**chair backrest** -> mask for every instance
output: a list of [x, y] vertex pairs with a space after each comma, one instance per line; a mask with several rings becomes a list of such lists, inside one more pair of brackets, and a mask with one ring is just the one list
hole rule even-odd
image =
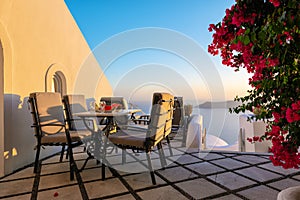
[[150, 124], [149, 122], [148, 129], [146, 139], [146, 145], [148, 145], [148, 149], [149, 148], [156, 145], [158, 143], [163, 139], [164, 139], [165, 127], [168, 113], [164, 108], [163, 106], [159, 104], [156, 104], [152, 106], [151, 113], [150, 112], [151, 117]]
[[183, 101], [183, 97], [174, 97], [174, 110], [173, 114], [172, 127], [176, 127], [174, 128], [181, 127], [183, 125], [184, 121], [184, 110]]
[[121, 105], [121, 109], [128, 109], [128, 105], [127, 102], [124, 97], [102, 97], [101, 96], [100, 101], [103, 101], [107, 104], [105, 105], [119, 104]]
[[150, 116], [150, 122], [148, 126], [148, 133], [147, 138], [153, 142], [151, 144], [155, 146], [155, 145], [163, 139], [169, 134], [171, 133], [172, 122], [173, 110], [173, 106], [174, 98], [171, 94], [167, 93], [154, 93], [153, 96], [153, 103]]
[[[174, 100], [174, 96], [168, 93], [154, 93], [153, 96], [152, 105], [159, 104], [161, 104], [168, 113], [166, 121], [166, 123], [164, 135], [165, 136], [169, 135], [171, 133], [172, 125], [173, 114]], [[151, 117], [150, 118], [151, 120]]]
[[45, 134], [55, 134], [59, 132], [64, 131], [61, 126], [42, 126], [46, 124], [51, 124], [64, 125], [65, 123], [63, 106], [62, 105], [61, 97], [60, 93], [44, 92], [37, 92], [35, 93], [31, 93], [29, 99], [29, 100], [31, 107], [31, 111], [33, 119], [34, 125], [36, 131], [36, 135], [41, 137]]
[[74, 116], [75, 113], [84, 112], [88, 111], [87, 110], [87, 107], [85, 97], [84, 95], [76, 94], [69, 95], [71, 94], [67, 95], [64, 95], [63, 98], [64, 105], [66, 113], [66, 116], [70, 131], [71, 130], [75, 130], [86, 129], [84, 124], [82, 120], [78, 117]]

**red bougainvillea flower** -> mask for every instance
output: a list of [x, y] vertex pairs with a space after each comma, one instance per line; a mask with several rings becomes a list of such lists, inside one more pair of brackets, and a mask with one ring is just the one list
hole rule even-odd
[[286, 168], [298, 168], [300, 165], [300, 156], [298, 151], [300, 144], [300, 33], [300, 9], [298, 0], [258, 0], [252, 1], [236, 0], [236, 3], [225, 11], [225, 15], [221, 22], [214, 24], [210, 24], [208, 29], [212, 34], [213, 41], [208, 47], [208, 52], [214, 55], [220, 55], [222, 59], [222, 64], [234, 68], [237, 72], [241, 68], [245, 68], [251, 75], [249, 82], [252, 88], [245, 97], [238, 97], [234, 100], [243, 102], [239, 106], [231, 110], [237, 113], [244, 112], [253, 108], [260, 108], [261, 112], [256, 113], [255, 120], [264, 119], [267, 123], [267, 130], [264, 135], [247, 138], [249, 142], [259, 142], [263, 140], [270, 140], [272, 143], [270, 150], [273, 154], [270, 158], [274, 164]]
[[275, 7], [279, 7], [280, 5], [280, 1], [278, 0], [270, 0], [270, 1]]

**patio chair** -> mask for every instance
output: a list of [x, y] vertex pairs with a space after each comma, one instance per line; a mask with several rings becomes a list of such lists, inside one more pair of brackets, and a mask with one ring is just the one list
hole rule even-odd
[[81, 117], [76, 116], [76, 113], [84, 112], [88, 111], [86, 103], [85, 96], [80, 94], [69, 94], [63, 96], [63, 102], [65, 110], [67, 122], [68, 122], [69, 128], [71, 130], [86, 130], [88, 126], [89, 128], [95, 131], [101, 130], [105, 126], [96, 125], [98, 124], [96, 119], [95, 118], [91, 118], [88, 120], [83, 121]]
[[183, 127], [184, 123], [184, 112], [183, 101], [183, 97], [174, 97], [174, 108], [172, 124], [172, 133], [177, 133], [179, 129]]
[[[184, 122], [184, 117], [183, 113], [184, 113], [182, 105], [183, 105], [183, 98], [181, 97], [173, 97], [174, 100], [172, 105], [173, 109], [173, 110], [170, 114], [169, 119], [172, 119], [172, 121], [173, 122], [169, 121], [167, 126], [171, 128], [167, 130], [165, 134], [165, 138], [169, 147], [170, 156], [173, 156], [173, 154], [170, 142], [170, 134], [176, 134], [180, 128], [183, 128]], [[144, 129], [147, 127], [138, 125], [142, 123], [141, 122], [145, 124], [149, 124], [151, 118], [150, 115], [144, 115], [142, 119], [138, 119], [134, 120], [136, 123], [136, 125], [129, 125], [128, 128], [131, 129], [140, 128]], [[158, 104], [156, 103], [163, 98], [161, 94], [161, 93], [154, 93], [154, 97], [152, 103], [152, 105]], [[170, 109], [171, 104], [164, 104], [165, 108], [166, 109]], [[163, 93], [165, 96], [166, 94]]]
[[[150, 157], [150, 152], [157, 146], [160, 157], [161, 164], [163, 168], [166, 164], [161, 142], [171, 130], [172, 118], [171, 118], [173, 110], [173, 96], [167, 93], [154, 93], [153, 98], [153, 102], [158, 102], [153, 105], [151, 110], [150, 121], [147, 129], [137, 129], [133, 130], [129, 129], [125, 130], [121, 129], [116, 133], [112, 134], [106, 133], [108, 140], [115, 145], [121, 148], [124, 153], [126, 149], [140, 150], [145, 151], [148, 163], [148, 167], [150, 172], [152, 182], [155, 186], [156, 182], [153, 169]], [[102, 179], [105, 180], [105, 172], [106, 154], [105, 151], [103, 155], [102, 168]], [[106, 142], [104, 142], [104, 150], [105, 148]]]
[[170, 135], [170, 139], [173, 139], [180, 131], [182, 134], [182, 146], [186, 146], [185, 145], [187, 130], [187, 118], [185, 115], [183, 101], [183, 97], [174, 97], [174, 110], [172, 124], [172, 130]]
[[91, 151], [95, 151], [95, 145], [96, 145], [95, 141], [97, 140], [100, 145], [102, 138], [101, 140], [102, 135], [103, 135], [101, 131], [105, 126], [106, 125], [99, 125], [96, 118], [92, 118], [84, 119], [84, 120], [76, 115], [76, 113], [87, 112], [87, 108], [85, 96], [80, 94], [69, 94], [63, 96], [63, 101], [68, 127], [69, 125], [69, 130], [76, 131], [88, 130], [92, 132], [93, 134], [92, 140], [85, 140], [85, 144], [84, 150], [86, 150], [86, 146], [88, 148], [87, 155], [88, 153], [88, 157], [85, 161], [80, 171], [84, 169], [89, 159], [95, 158], [91, 155]]
[[68, 149], [70, 169], [70, 179], [74, 181], [74, 170], [77, 170], [77, 167], [73, 157], [73, 148], [82, 144], [81, 138], [88, 137], [90, 136], [90, 131], [69, 131], [66, 125], [64, 116], [64, 112], [60, 93], [44, 92], [36, 92], [30, 94], [29, 101], [31, 109], [31, 113], [33, 118], [33, 127], [35, 131], [35, 136], [37, 140], [36, 151], [36, 155], [34, 165], [34, 173], [37, 173], [40, 163], [39, 158], [42, 145], [43, 146], [63, 146], [67, 145]]

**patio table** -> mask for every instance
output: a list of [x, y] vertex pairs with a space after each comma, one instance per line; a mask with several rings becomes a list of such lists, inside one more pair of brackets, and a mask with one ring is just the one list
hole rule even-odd
[[109, 130], [110, 127], [115, 126], [116, 126], [116, 124], [114, 120], [114, 117], [120, 117], [124, 116], [129, 115], [133, 116], [135, 113], [143, 111], [140, 109], [123, 109], [125, 110], [109, 111], [111, 112], [104, 111], [106, 112], [92, 111], [76, 113], [74, 115], [83, 119], [83, 121], [88, 130], [95, 132], [95, 130], [91, 129], [91, 128], [87, 123], [87, 119], [94, 118], [101, 118], [105, 117], [108, 119], [106, 125], [103, 130], [104, 131]]
[[[97, 140], [93, 143], [90, 144], [94, 146], [94, 155], [90, 154], [89, 155], [85, 162], [80, 170], [81, 171], [83, 170], [88, 160], [98, 156], [95, 156], [95, 153], [100, 153], [100, 156], [101, 154], [101, 146], [102, 139], [99, 140], [98, 129], [99, 128], [94, 129], [94, 127], [97, 127], [97, 125], [93, 126], [93, 128], [92, 129], [88, 123], [92, 117], [93, 118], [101, 118], [105, 117], [107, 118], [107, 122], [102, 130], [103, 131], [104, 131], [106, 136], [111, 133], [116, 132], [118, 128], [118, 126], [114, 119], [114, 117], [120, 117], [128, 115], [134, 115], [134, 113], [140, 112], [143, 110], [139, 109], [128, 109], [124, 110], [120, 110], [108, 112], [90, 111], [84, 112], [74, 113], [75, 116], [82, 118], [85, 125], [88, 130], [92, 132], [93, 138]], [[97, 163], [99, 163], [98, 160], [97, 158]], [[98, 158], [103, 157], [101, 156]], [[104, 175], [101, 176], [104, 177]]]

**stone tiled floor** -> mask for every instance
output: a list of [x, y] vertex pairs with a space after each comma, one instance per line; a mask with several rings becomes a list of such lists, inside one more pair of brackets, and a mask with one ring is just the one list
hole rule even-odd
[[[84, 171], [80, 172], [80, 178], [70, 182], [68, 170], [69, 170], [68, 161], [58, 162], [60, 156], [56, 155], [42, 162], [41, 172], [37, 174], [33, 174], [33, 169], [31, 166], [7, 176], [0, 178], [0, 199], [36, 199], [35, 193], [38, 199], [82, 199], [82, 190], [86, 191], [87, 195], [86, 199], [112, 199], [116, 200], [145, 199], [217, 199], [225, 200], [246, 199], [269, 199], [273, 200], [276, 199], [278, 192], [288, 187], [300, 185], [300, 171], [295, 169], [285, 170], [279, 167], [274, 167], [268, 159], [268, 155], [248, 153], [207, 151], [197, 152], [193, 150], [181, 147], [181, 143], [173, 140], [172, 144], [174, 156], [169, 156], [169, 151], [166, 144], [164, 147], [165, 153], [167, 157], [168, 166], [164, 169], [160, 168], [159, 158], [156, 151], [152, 152], [153, 163], [155, 170], [157, 185], [152, 185], [149, 174], [146, 167], [147, 163], [144, 153], [133, 154], [130, 150], [128, 152], [126, 164], [122, 164], [120, 152], [108, 155], [108, 160], [114, 170], [106, 170], [106, 180], [101, 181], [101, 165], [97, 165], [95, 160], [90, 160], [87, 165]], [[81, 167], [87, 155], [83, 150], [83, 146], [75, 149], [75, 157], [78, 167]]]

